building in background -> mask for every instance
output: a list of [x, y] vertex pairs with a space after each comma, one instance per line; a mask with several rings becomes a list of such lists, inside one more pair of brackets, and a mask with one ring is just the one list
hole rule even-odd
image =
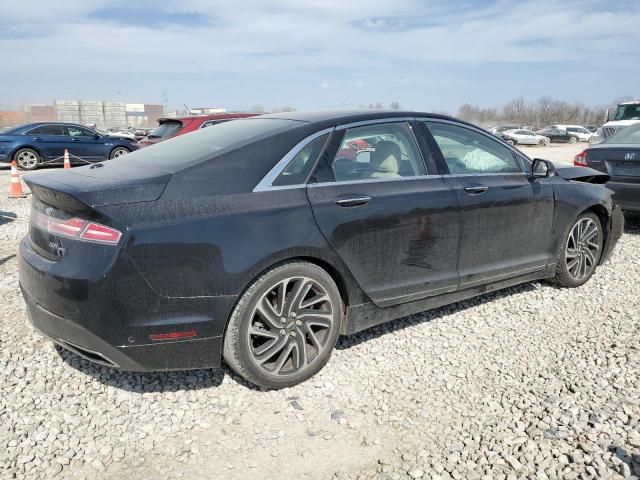
[[103, 101], [104, 120], [105, 126], [110, 127], [127, 127], [126, 106], [125, 102], [114, 101]]
[[47, 122], [56, 120], [56, 111], [55, 106], [49, 105], [29, 105], [26, 110], [26, 122]]
[[165, 116], [164, 109], [163, 105], [151, 104], [145, 104], [145, 114], [149, 123], [148, 127], [149, 126], [155, 126], [157, 119]]
[[80, 123], [80, 105], [78, 101], [70, 100], [56, 100], [54, 103], [56, 118], [57, 121], [76, 123]]
[[26, 123], [26, 112], [22, 111], [0, 111], [0, 127], [5, 127], [19, 125]]
[[103, 106], [103, 101], [80, 101], [80, 123], [88, 125], [94, 125], [100, 128], [106, 127], [105, 122]]

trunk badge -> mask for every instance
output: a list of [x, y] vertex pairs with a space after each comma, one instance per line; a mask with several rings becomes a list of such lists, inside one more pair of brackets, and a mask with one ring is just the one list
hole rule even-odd
[[630, 153], [626, 153], [624, 158], [626, 159], [624, 160], [635, 160], [635, 152], [628, 152]]

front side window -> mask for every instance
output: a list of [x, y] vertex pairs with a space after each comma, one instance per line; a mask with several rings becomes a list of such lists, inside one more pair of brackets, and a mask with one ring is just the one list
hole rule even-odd
[[69, 136], [76, 137], [93, 137], [95, 134], [87, 129], [81, 128], [82, 127], [70, 126], [66, 126], [65, 129], [67, 133], [65, 133]]
[[272, 184], [274, 186], [300, 185], [305, 183], [307, 178], [317, 159], [324, 147], [330, 134], [325, 134], [311, 141], [298, 152]]
[[336, 181], [349, 181], [373, 179], [381, 180], [426, 175], [426, 170], [409, 125], [405, 122], [395, 122], [397, 123], [377, 124], [351, 128], [346, 130], [340, 146], [332, 162], [332, 169]]
[[452, 174], [515, 173], [522, 172], [510, 149], [489, 137], [465, 127], [449, 124], [430, 122], [425, 122], [429, 128], [444, 157], [449, 170]]

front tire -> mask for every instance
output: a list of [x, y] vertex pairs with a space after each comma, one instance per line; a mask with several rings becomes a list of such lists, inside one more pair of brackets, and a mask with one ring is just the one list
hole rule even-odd
[[516, 145], [516, 142], [514, 140], [510, 139], [508, 139], [507, 142], [509, 145], [514, 146]]
[[585, 284], [592, 276], [600, 260], [604, 238], [602, 226], [598, 217], [592, 213], [583, 213], [571, 225], [560, 248], [559, 261], [553, 282], [562, 287], [574, 288]]
[[24, 148], [17, 151], [14, 156], [17, 165], [20, 169], [25, 170], [33, 170], [37, 169], [41, 161], [41, 157], [35, 150], [28, 148]]
[[113, 159], [118, 158], [131, 152], [126, 148], [124, 147], [117, 147], [112, 150], [110, 154], [109, 159]]
[[537, 143], [539, 144], [537, 145], [542, 147], [546, 145], [546, 141], [545, 140], [541, 140]]
[[311, 378], [326, 364], [329, 359], [340, 332], [343, 315], [343, 306], [339, 290], [330, 275], [317, 265], [305, 262], [287, 262], [269, 270], [252, 283], [240, 298], [231, 315], [224, 340], [223, 356], [227, 364], [237, 373], [253, 384], [269, 389], [278, 389], [292, 386]]
[[576, 144], [578, 142], [578, 138], [573, 136], [571, 138], [570, 136], [569, 142], [572, 144]]

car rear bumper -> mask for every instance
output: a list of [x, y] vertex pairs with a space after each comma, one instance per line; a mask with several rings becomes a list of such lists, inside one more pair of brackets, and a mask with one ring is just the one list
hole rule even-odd
[[[137, 282], [137, 274], [124, 277], [126, 289], [117, 286], [121, 278], [109, 278], [117, 275], [111, 272], [98, 282], [85, 278], [78, 278], [78, 273], [88, 273], [90, 261], [82, 272], [60, 271], [61, 262], [51, 262], [38, 257], [31, 247], [29, 238], [25, 237], [21, 243], [18, 261], [21, 289], [26, 303], [29, 320], [35, 329], [61, 346], [93, 362], [113, 368], [134, 371], [161, 371], [219, 367], [221, 362], [223, 332], [227, 317], [223, 314], [233, 303], [233, 297], [192, 298], [175, 300], [157, 295], [145, 289], [144, 281]], [[190, 332], [189, 338], [176, 339], [170, 334]], [[163, 339], [151, 338], [157, 335], [164, 335]], [[129, 289], [131, 294], [117, 293]]]
[[152, 371], [183, 370], [195, 368], [215, 368], [220, 366], [222, 337], [218, 337], [140, 345], [113, 346], [77, 323], [52, 313], [36, 303], [23, 289], [23, 294], [26, 301], [28, 318], [35, 329], [58, 345], [92, 362], [109, 367], [131, 371]]
[[615, 192], [614, 200], [623, 210], [634, 211], [640, 211], [640, 183], [626, 183], [611, 181], [607, 183], [607, 187]]

